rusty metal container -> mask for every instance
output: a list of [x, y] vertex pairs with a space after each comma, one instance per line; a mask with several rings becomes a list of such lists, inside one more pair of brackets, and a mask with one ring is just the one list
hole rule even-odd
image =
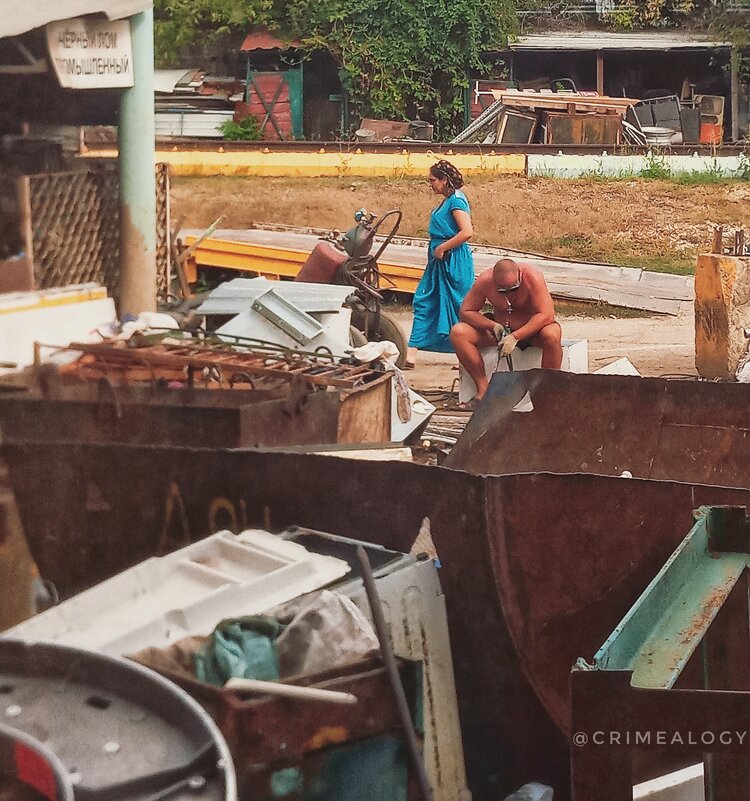
[[384, 443], [390, 440], [391, 377], [389, 373], [357, 388], [323, 391], [287, 384], [274, 390], [220, 390], [192, 388], [173, 389], [164, 386], [133, 383], [115, 386], [107, 382], [59, 383], [46, 393], [36, 389], [0, 392], [0, 429], [9, 437], [28, 440], [69, 439], [76, 441], [128, 442], [142, 444], [224, 448], [367, 443]]
[[44, 576], [56, 582], [66, 596], [151, 556], [210, 534], [212, 511], [220, 506], [248, 525], [307, 526], [409, 552], [425, 516], [431, 519], [431, 531], [442, 565], [440, 580], [445, 593], [469, 784], [476, 801], [495, 801], [531, 779], [553, 785], [556, 799], [568, 798], [569, 674], [574, 659], [597, 649], [683, 537], [697, 505], [725, 503], [750, 504], [750, 491], [701, 484], [587, 475], [526, 474], [511, 476], [477, 476], [461, 471], [410, 464], [361, 462], [355, 471], [345, 459], [298, 454], [182, 449], [107, 444], [8, 442], [3, 447], [29, 543]]
[[619, 476], [626, 471], [634, 477], [682, 481], [721, 486], [750, 487], [750, 453], [746, 445], [750, 421], [750, 386], [737, 384], [608, 375], [581, 375], [549, 370], [498, 373], [492, 379], [485, 402], [480, 405], [444, 464], [476, 474], [502, 475], [529, 472], [578, 473]]
[[331, 243], [323, 241], [316, 245], [303, 265], [294, 280], [299, 282], [320, 283], [333, 283], [338, 270], [349, 257], [345, 252], [336, 249]]
[[[270, 697], [254, 697], [247, 693], [215, 687], [167, 670], [158, 671], [187, 692], [207, 710], [226, 739], [234, 761], [240, 797], [266, 801], [291, 794], [295, 798], [329, 798], [341, 800], [376, 801], [387, 798], [402, 798], [406, 801], [417, 801], [419, 795], [409, 768], [400, 718], [386, 672], [380, 660], [372, 658], [324, 673], [288, 679], [289, 683], [354, 694], [359, 699], [356, 705], [336, 705]], [[417, 726], [422, 716], [419, 663], [400, 660], [400, 674]], [[159, 670], [158, 664], [145, 664]]]

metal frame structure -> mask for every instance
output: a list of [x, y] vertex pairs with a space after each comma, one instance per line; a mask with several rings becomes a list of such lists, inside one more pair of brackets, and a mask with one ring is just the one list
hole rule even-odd
[[636, 749], [656, 750], [663, 766], [690, 756], [705, 763], [705, 796], [708, 801], [725, 801], [745, 797], [750, 779], [750, 745], [746, 735], [750, 711], [750, 617], [748, 603], [750, 552], [750, 521], [745, 507], [715, 506], [697, 510], [696, 523], [594, 657], [592, 664], [579, 659], [572, 672], [572, 796], [575, 801], [631, 801]]

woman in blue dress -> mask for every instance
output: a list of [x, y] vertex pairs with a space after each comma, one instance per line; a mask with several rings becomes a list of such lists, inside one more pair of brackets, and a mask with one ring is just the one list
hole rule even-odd
[[450, 330], [459, 320], [459, 308], [475, 279], [472, 253], [467, 243], [473, 234], [469, 204], [461, 188], [464, 182], [460, 171], [447, 161], [441, 160], [431, 167], [428, 178], [432, 191], [444, 198], [431, 214], [429, 228], [430, 241], [427, 264], [413, 299], [414, 318], [406, 364], [407, 368], [415, 366], [417, 350], [452, 353], [454, 349], [449, 338]]

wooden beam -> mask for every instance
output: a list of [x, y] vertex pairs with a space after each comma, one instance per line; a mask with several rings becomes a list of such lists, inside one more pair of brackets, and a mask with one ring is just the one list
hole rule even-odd
[[597, 51], [596, 56], [596, 92], [601, 96], [605, 95], [604, 82], [604, 56], [603, 51]]
[[16, 180], [16, 186], [20, 228], [20, 236], [25, 254], [33, 268], [34, 253], [33, 242], [33, 231], [31, 201], [30, 176], [19, 176]]

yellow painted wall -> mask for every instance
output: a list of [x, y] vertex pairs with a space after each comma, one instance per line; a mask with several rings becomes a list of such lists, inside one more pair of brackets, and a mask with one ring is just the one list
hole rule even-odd
[[[307, 152], [257, 150], [222, 152], [220, 148], [215, 151], [158, 150], [156, 154], [156, 161], [170, 164], [172, 175], [197, 177], [218, 175], [231, 176], [308, 177], [330, 176], [335, 177], [382, 177], [386, 178], [421, 177], [440, 158], [447, 158], [466, 175], [490, 177], [494, 175], [525, 174], [526, 158], [524, 154], [437, 154], [429, 152], [411, 153], [405, 150], [392, 153], [375, 153], [331, 151]], [[90, 151], [84, 156], [116, 158], [116, 151]]]

